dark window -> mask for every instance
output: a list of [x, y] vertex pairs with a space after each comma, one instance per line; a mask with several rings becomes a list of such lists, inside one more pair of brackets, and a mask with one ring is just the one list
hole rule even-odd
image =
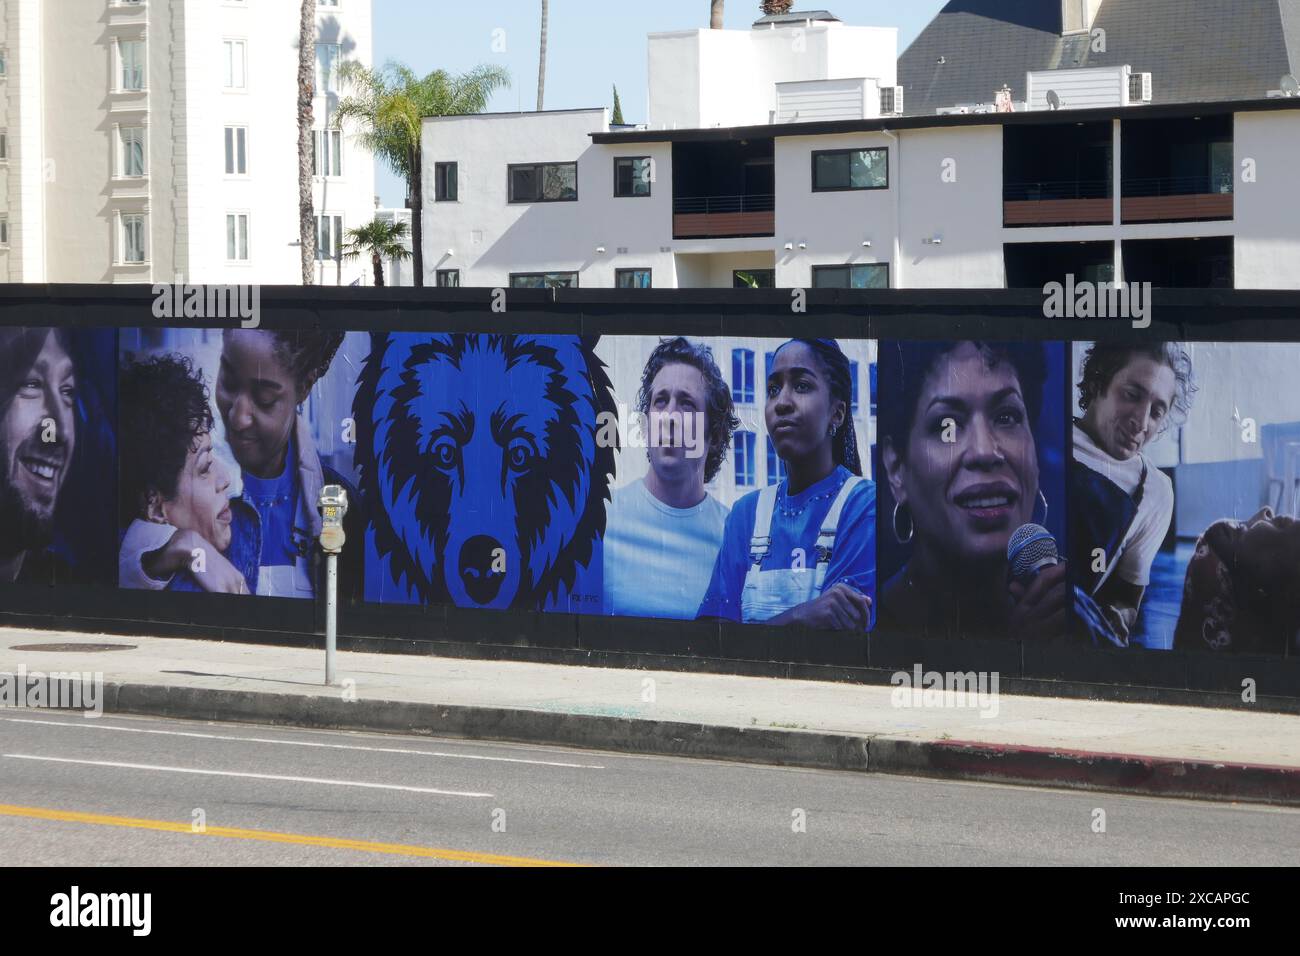
[[1215, 237], [1145, 240], [1126, 240], [1121, 244], [1126, 282], [1150, 282], [1156, 288], [1234, 288], [1234, 239], [1230, 236]]
[[436, 275], [436, 286], [442, 288], [455, 288], [460, 286], [460, 271], [455, 269], [449, 269], [447, 270], [437, 270]]
[[851, 404], [850, 413], [855, 416], [859, 410], [859, 363], [855, 361], [850, 361], [851, 395]]
[[577, 183], [577, 163], [553, 163], [545, 164], [513, 165], [508, 167], [509, 193], [509, 203], [574, 201], [578, 200]]
[[876, 289], [889, 289], [889, 265], [885, 263], [837, 266], [814, 266], [812, 272], [813, 288]]
[[817, 151], [812, 154], [814, 191], [863, 190], [888, 188], [888, 151], [884, 148], [854, 150]]
[[733, 349], [732, 358], [732, 380], [733, 402], [753, 403], [755, 399], [754, 366], [754, 351], [747, 349]]
[[553, 288], [578, 288], [578, 274], [574, 272], [551, 272], [549, 273], [515, 273], [510, 275], [510, 287], [515, 288], [532, 288], [536, 289]]
[[650, 197], [653, 178], [653, 160], [649, 157], [634, 157], [614, 159], [615, 181], [615, 197]]
[[1073, 275], [1076, 282], [1109, 282], [1114, 280], [1114, 244], [1110, 242], [1066, 242], [1062, 243], [1009, 243], [1004, 246], [1004, 255], [1007, 287], [1041, 289], [1053, 282], [1066, 283], [1068, 275]]
[[435, 163], [435, 201], [439, 202], [448, 201], [458, 201], [458, 164], [453, 162]]
[[733, 270], [733, 288], [775, 288], [775, 270], [763, 269], [751, 269], [747, 270]]
[[734, 434], [733, 441], [734, 453], [735, 483], [736, 487], [751, 487], [755, 485], [755, 453], [756, 437], [753, 432], [739, 431]]
[[786, 471], [784, 461], [778, 456], [774, 443], [769, 435], [766, 439], [766, 457], [767, 461], [766, 480], [767, 485], [773, 485], [786, 478]]
[[647, 289], [652, 287], [652, 271], [648, 269], [641, 269], [617, 269], [615, 276], [617, 288], [629, 289]]

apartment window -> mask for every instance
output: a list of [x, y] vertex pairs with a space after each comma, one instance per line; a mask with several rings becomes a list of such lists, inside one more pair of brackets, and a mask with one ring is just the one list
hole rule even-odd
[[641, 268], [633, 268], [629, 269], [617, 269], [615, 275], [615, 282], [616, 288], [625, 289], [647, 289], [652, 287], [652, 270]]
[[226, 218], [227, 246], [227, 261], [234, 262], [249, 262], [249, 215], [245, 213], [227, 213]]
[[246, 127], [226, 127], [224, 133], [225, 167], [226, 175], [242, 176], [247, 175], [247, 136], [248, 132]]
[[460, 271], [456, 269], [443, 269], [436, 272], [436, 285], [440, 288], [456, 288], [460, 287]]
[[755, 455], [756, 437], [753, 432], [739, 431], [733, 435], [735, 482], [736, 487], [752, 487], [756, 484], [755, 477]]
[[318, 43], [316, 47], [316, 92], [337, 92], [338, 69], [341, 55], [340, 44]]
[[7, 162], [8, 158], [7, 145], [7, 130], [0, 130], [0, 162]]
[[121, 68], [120, 77], [120, 89], [126, 91], [137, 91], [145, 89], [145, 42], [141, 40], [118, 40], [119, 63]]
[[852, 150], [817, 151], [812, 154], [813, 191], [871, 190], [888, 188], [888, 150], [883, 148]]
[[0, 77], [7, 76], [7, 48], [0, 47]]
[[511, 273], [510, 278], [510, 287], [523, 289], [562, 288], [578, 288], [578, 274], [574, 272], [549, 272], [547, 273]]
[[146, 173], [145, 129], [141, 127], [121, 127], [119, 131], [120, 146], [119, 161], [119, 174], [124, 177], [143, 177]]
[[733, 401], [752, 404], [755, 400], [754, 361], [754, 351], [747, 349], [732, 349], [732, 383]]
[[851, 392], [850, 415], [856, 415], [859, 410], [859, 363], [851, 360], [850, 365]]
[[632, 197], [650, 197], [653, 178], [653, 160], [649, 157], [615, 158], [615, 197], [625, 198]]
[[889, 267], [886, 263], [835, 266], [814, 266], [812, 272], [813, 288], [872, 289], [889, 289]]
[[576, 201], [578, 197], [577, 186], [577, 163], [564, 163], [514, 165], [508, 166], [509, 193], [509, 203]]
[[9, 244], [9, 222], [7, 214], [0, 214], [0, 246], [7, 247]]
[[458, 201], [458, 164], [454, 162], [440, 162], [435, 164], [435, 202], [453, 202]]
[[224, 41], [224, 56], [225, 72], [224, 85], [226, 89], [241, 90], [246, 88], [246, 55], [247, 45], [245, 40], [239, 39], [229, 39]]
[[313, 175], [318, 176], [337, 177], [341, 176], [341, 130], [316, 130], [313, 137]]
[[145, 223], [146, 217], [142, 214], [123, 214], [121, 218], [121, 262], [131, 264], [139, 264], [147, 261], [146, 235]]
[[321, 261], [334, 259], [341, 253], [343, 242], [343, 217], [339, 215], [316, 216], [317, 249], [316, 254], [317, 259]]
[[784, 462], [777, 453], [773, 440], [769, 435], [766, 439], [766, 456], [767, 462], [766, 479], [767, 485], [773, 485], [786, 478], [786, 471]]
[[869, 386], [870, 414], [875, 417], [878, 413], [878, 364], [873, 362], [869, 366]]

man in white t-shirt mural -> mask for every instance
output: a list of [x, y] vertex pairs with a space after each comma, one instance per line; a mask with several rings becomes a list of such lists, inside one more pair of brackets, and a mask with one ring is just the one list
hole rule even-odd
[[1084, 353], [1078, 403], [1084, 415], [1074, 421], [1073, 454], [1069, 477], [1071, 567], [1076, 586], [1090, 598], [1105, 623], [1086, 613], [1094, 639], [1126, 647], [1150, 579], [1151, 567], [1170, 527], [1174, 506], [1173, 483], [1143, 452], [1171, 426], [1185, 424], [1195, 389], [1191, 357], [1177, 342], [1138, 346], [1096, 343]]
[[[649, 421], [647, 451], [650, 467], [645, 477], [614, 491], [608, 510], [604, 543], [604, 613], [614, 615], [684, 619], [694, 617], [706, 590], [722, 539], [728, 508], [706, 492], [705, 485], [719, 472], [739, 421], [735, 415], [731, 390], [717, 366], [709, 348], [678, 337], [661, 342], [651, 354], [643, 370], [637, 409]], [[625, 447], [623, 455], [637, 453]]]

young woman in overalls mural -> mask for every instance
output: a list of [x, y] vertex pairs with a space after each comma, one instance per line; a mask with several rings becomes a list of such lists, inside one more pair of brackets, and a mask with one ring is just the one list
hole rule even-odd
[[862, 477], [857, 440], [850, 411], [852, 397], [851, 364], [832, 339], [792, 339], [776, 350], [767, 382], [765, 424], [788, 477], [740, 499], [727, 518], [722, 545], [698, 616], [746, 623], [793, 624], [824, 630], [867, 631], [874, 617], [876, 488], [873, 482]]

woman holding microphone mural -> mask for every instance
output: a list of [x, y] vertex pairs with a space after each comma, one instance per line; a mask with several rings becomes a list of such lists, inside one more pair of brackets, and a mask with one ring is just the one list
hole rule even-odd
[[792, 339], [776, 350], [766, 385], [765, 423], [788, 477], [740, 499], [727, 518], [721, 548], [698, 616], [746, 623], [791, 624], [825, 630], [866, 631], [872, 624], [875, 593], [875, 484], [862, 476], [857, 440], [850, 412], [852, 396], [850, 362], [833, 339]]
[[1071, 598], [1063, 562], [1018, 581], [1010, 572], [1008, 548], [1017, 532], [1029, 525], [1048, 525], [1049, 496], [1056, 498], [1058, 514], [1064, 510], [1059, 478], [1045, 483], [1044, 462], [1051, 461], [1055, 477], [1063, 467], [1064, 422], [1061, 401], [1044, 403], [1050, 357], [1063, 375], [1063, 349], [1056, 343], [882, 342], [879, 355], [880, 393], [891, 398], [881, 403], [879, 445], [892, 501], [885, 520], [899, 546], [887, 568], [898, 568], [882, 590], [882, 627], [911, 636], [1017, 639], [1065, 634]]

